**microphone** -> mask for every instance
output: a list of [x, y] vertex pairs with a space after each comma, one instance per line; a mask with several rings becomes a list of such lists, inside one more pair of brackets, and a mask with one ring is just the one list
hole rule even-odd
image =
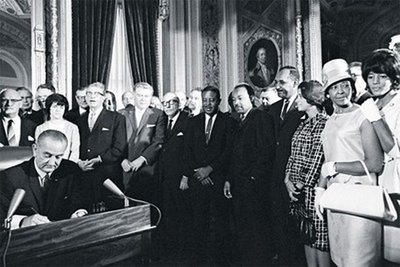
[[124, 207], [129, 207], [129, 201], [127, 197], [125, 195], [115, 184], [111, 179], [107, 178], [103, 183], [104, 186], [110, 191], [114, 194], [123, 199], [124, 199]]
[[16, 189], [16, 190], [11, 200], [10, 204], [5, 221], [4, 226], [5, 224], [5, 229], [8, 230], [11, 228], [11, 218], [14, 214], [23, 199], [25, 194], [25, 190], [21, 189]]

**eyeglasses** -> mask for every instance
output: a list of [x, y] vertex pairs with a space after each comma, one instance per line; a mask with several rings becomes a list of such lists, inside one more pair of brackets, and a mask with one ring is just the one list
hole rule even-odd
[[0, 100], [2, 102], [0, 103], [5, 103], [10, 102], [14, 104], [22, 100], [23, 99], [6, 99], [4, 98]]
[[174, 99], [172, 99], [168, 101], [163, 101], [162, 104], [164, 107], [170, 107], [170, 106], [178, 103], [178, 101]]
[[87, 91], [86, 94], [86, 96], [96, 96], [97, 97], [101, 95], [102, 96], [104, 96], [104, 94], [100, 92], [95, 92]]

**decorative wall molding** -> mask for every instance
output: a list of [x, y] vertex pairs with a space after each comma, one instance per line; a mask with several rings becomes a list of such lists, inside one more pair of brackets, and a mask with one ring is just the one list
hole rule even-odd
[[220, 82], [220, 59], [219, 34], [219, 30], [221, 26], [221, 12], [218, 0], [201, 0], [201, 33], [203, 44], [202, 50], [203, 58], [203, 85], [213, 85], [219, 88]]

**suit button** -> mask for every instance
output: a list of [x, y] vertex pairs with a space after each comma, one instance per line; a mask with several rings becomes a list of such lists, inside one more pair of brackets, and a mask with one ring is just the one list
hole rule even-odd
[[91, 152], [91, 150], [89, 149], [86, 151]]
[[279, 146], [279, 142], [276, 142], [276, 145]]

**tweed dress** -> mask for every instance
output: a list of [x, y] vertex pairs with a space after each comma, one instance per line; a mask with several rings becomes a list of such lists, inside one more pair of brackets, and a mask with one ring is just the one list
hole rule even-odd
[[[289, 175], [289, 180], [295, 184], [299, 183], [303, 184], [305, 207], [307, 215], [313, 220], [316, 232], [316, 242], [307, 245], [322, 251], [329, 251], [328, 232], [326, 220], [324, 221], [319, 219], [316, 215], [314, 204], [315, 193], [314, 188], [318, 182], [320, 174], [321, 167], [324, 160], [324, 156], [321, 138], [321, 134], [328, 118], [325, 114], [319, 113], [314, 117], [301, 123], [294, 134], [292, 139], [291, 150], [291, 155], [289, 158], [286, 169], [286, 175]], [[290, 213], [294, 213], [296, 208], [299, 206], [292, 202], [290, 203]]]

